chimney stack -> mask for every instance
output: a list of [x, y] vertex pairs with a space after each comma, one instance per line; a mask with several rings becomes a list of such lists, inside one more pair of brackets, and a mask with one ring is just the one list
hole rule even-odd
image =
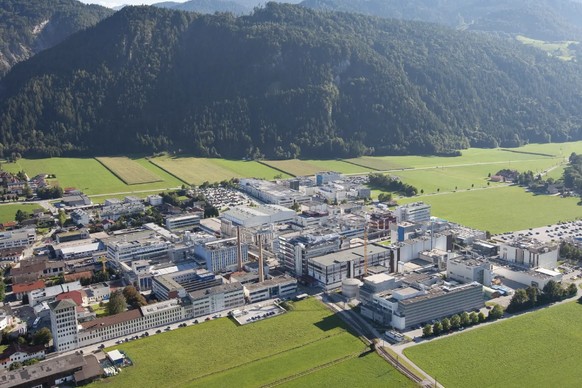
[[264, 273], [263, 262], [262, 241], [261, 236], [259, 233], [257, 236], [258, 241], [259, 255], [258, 267], [259, 266], [258, 270], [259, 278], [259, 283], [265, 282], [264, 281]]
[[239, 272], [242, 271], [243, 264], [242, 257], [242, 250], [240, 232], [240, 226], [237, 226], [237, 256], [238, 270]]

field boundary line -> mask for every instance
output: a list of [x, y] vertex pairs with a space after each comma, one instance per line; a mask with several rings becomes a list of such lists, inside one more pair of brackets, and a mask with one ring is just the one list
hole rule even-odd
[[280, 172], [291, 176], [294, 177], [296, 177], [297, 176], [289, 172], [285, 171], [280, 168], [274, 166], [264, 162], [265, 161], [259, 160], [254, 160], [258, 163], [262, 165]]
[[[190, 383], [207, 377], [216, 374], [222, 373], [263, 360], [268, 359], [274, 356], [286, 353], [303, 347], [308, 345], [332, 338], [338, 336], [338, 335], [349, 334], [349, 332], [342, 328], [340, 332], [323, 337], [317, 339], [309, 342], [305, 343], [274, 353], [261, 357], [224, 369], [217, 371], [207, 373], [203, 375], [198, 376], [183, 383]], [[183, 382], [179, 385], [182, 386]]]
[[[121, 176], [111, 168], [103, 161], [100, 159], [103, 157], [93, 157], [94, 161], [95, 160], [99, 163], [112, 174], [117, 178], [127, 185], [130, 186], [142, 184], [147, 184], [152, 183], [163, 182], [164, 180], [151, 171], [150, 171], [146, 169], [148, 171], [152, 174], [156, 176], [158, 179], [149, 181], [145, 181], [136, 183], [130, 183], [128, 182]], [[128, 158], [131, 162], [136, 163], [132, 161]], [[140, 167], [144, 168], [144, 167], [140, 165]]]
[[361, 164], [355, 163], [355, 162], [344, 159], [338, 159], [338, 160], [343, 162], [349, 164], [364, 168], [369, 169], [373, 171], [382, 171], [382, 170]]
[[360, 355], [362, 353], [354, 353], [336, 359], [323, 364], [318, 365], [314, 367], [283, 378], [267, 384], [261, 386], [261, 388], [267, 388], [277, 386], [279, 385], [313, 373], [318, 371], [338, 364], [346, 361]]
[[160, 165], [156, 163], [150, 158], [146, 158], [147, 161], [168, 174], [177, 179], [184, 184], [191, 186], [194, 184], [190, 183], [189, 183], [184, 180]]

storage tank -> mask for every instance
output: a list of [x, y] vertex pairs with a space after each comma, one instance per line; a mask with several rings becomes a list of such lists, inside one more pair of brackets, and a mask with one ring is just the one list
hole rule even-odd
[[363, 283], [359, 280], [354, 278], [347, 278], [349, 279], [345, 279], [342, 283], [342, 294], [347, 298], [351, 299], [353, 298], [357, 298], [359, 293], [359, 288], [362, 284]]

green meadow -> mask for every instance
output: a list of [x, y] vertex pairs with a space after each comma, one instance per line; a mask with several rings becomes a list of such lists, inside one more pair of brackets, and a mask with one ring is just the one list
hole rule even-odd
[[580, 352], [577, 346], [582, 340], [582, 332], [579, 328], [579, 323], [582, 318], [582, 305], [575, 302], [571, 302], [543, 309], [465, 332], [435, 340], [405, 349], [404, 354], [444, 386], [448, 388], [475, 386], [480, 387], [578, 387], [582, 379], [582, 370], [579, 366]]

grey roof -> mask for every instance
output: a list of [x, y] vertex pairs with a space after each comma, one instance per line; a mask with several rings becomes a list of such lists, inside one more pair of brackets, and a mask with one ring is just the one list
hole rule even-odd
[[192, 300], [200, 299], [204, 298], [210, 295], [214, 295], [224, 293], [226, 293], [239, 290], [243, 290], [243, 284], [236, 282], [234, 283], [229, 283], [216, 286], [205, 289], [194, 291], [189, 294]]
[[[331, 265], [338, 262], [345, 262], [350, 261], [355, 259], [359, 259], [364, 257], [364, 249], [363, 245], [358, 247], [349, 249], [336, 252], [313, 258], [312, 261], [326, 266]], [[368, 257], [378, 254], [383, 253], [389, 253], [390, 249], [387, 247], [369, 244], [367, 248], [367, 253]]]
[[62, 299], [64, 300], [55, 301], [50, 303], [49, 306], [52, 310], [58, 310], [66, 308], [75, 307], [77, 306], [73, 300], [69, 299]]

